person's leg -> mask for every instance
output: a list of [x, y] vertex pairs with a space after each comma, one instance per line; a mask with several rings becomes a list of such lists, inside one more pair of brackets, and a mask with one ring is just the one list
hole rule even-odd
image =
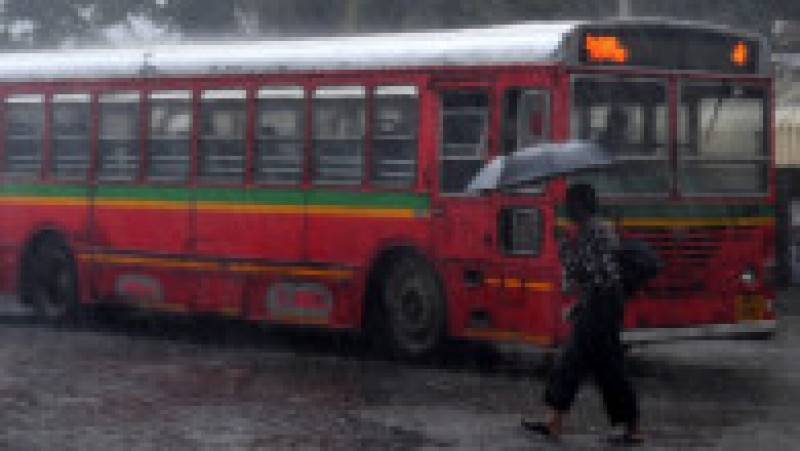
[[548, 412], [544, 420], [523, 419], [523, 426], [531, 430], [552, 436], [557, 436], [562, 432], [563, 415], [570, 409], [578, 390], [587, 370], [585, 351], [581, 345], [581, 338], [573, 333], [556, 360], [554, 367], [549, 374], [544, 395], [544, 401], [548, 408]]
[[618, 336], [614, 335], [598, 340], [597, 352], [592, 355], [592, 373], [598, 385], [609, 420], [613, 424], [624, 424], [627, 436], [637, 441], [641, 440], [641, 432], [639, 428], [639, 413], [637, 399], [630, 380], [626, 375], [624, 360], [624, 350]]

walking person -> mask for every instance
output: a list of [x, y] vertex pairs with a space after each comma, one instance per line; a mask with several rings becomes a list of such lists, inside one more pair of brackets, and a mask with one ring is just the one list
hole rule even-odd
[[579, 299], [571, 317], [573, 327], [548, 379], [544, 399], [549, 411], [544, 420], [524, 419], [522, 423], [525, 428], [553, 438], [559, 437], [562, 432], [563, 417], [569, 410], [582, 383], [590, 375], [598, 385], [608, 417], [613, 425], [624, 425], [623, 432], [611, 440], [629, 444], [639, 444], [643, 438], [639, 426], [639, 414], [636, 396], [624, 369], [624, 351], [620, 338], [625, 298], [619, 257], [620, 241], [614, 230], [594, 218], [598, 207], [597, 195], [589, 184], [573, 184], [567, 189], [566, 203], [567, 215], [577, 226], [577, 236], [560, 243], [560, 255], [568, 281], [579, 290]]

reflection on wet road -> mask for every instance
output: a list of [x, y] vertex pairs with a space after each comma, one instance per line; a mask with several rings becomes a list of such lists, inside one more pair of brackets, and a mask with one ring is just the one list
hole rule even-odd
[[[519, 429], [519, 415], [542, 412], [539, 400], [543, 375], [540, 355], [516, 351], [495, 352], [464, 345], [453, 345], [445, 356], [422, 365], [383, 360], [355, 337], [325, 333], [278, 329], [208, 319], [138, 318], [109, 321], [93, 320], [77, 328], [38, 325], [13, 306], [10, 297], [0, 313], [0, 447], [14, 449], [221, 449], [315, 448], [336, 449], [577, 449], [602, 446], [605, 424], [598, 396], [590, 386], [583, 391], [569, 420], [568, 435], [560, 445], [549, 444]], [[711, 447], [720, 449], [793, 448], [800, 438], [796, 425], [800, 416], [800, 316], [785, 316], [781, 333], [769, 342], [693, 342], [652, 346], [632, 351], [631, 368], [640, 396], [651, 448]]]

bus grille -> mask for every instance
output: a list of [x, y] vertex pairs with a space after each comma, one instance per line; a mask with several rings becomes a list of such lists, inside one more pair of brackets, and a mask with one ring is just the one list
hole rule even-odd
[[660, 275], [644, 289], [642, 296], [650, 298], [679, 298], [689, 296], [697, 297], [709, 292], [708, 282], [714, 275], [714, 263], [725, 243], [733, 243], [747, 238], [750, 227], [692, 227], [676, 229], [668, 228], [627, 228], [624, 236], [642, 239], [650, 244], [661, 256], [665, 265]]

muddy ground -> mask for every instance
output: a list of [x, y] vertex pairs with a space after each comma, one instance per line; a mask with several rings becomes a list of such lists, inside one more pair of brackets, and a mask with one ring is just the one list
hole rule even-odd
[[[419, 365], [383, 359], [352, 336], [293, 329], [269, 329], [230, 321], [152, 317], [91, 320], [80, 326], [56, 327], [36, 323], [10, 298], [0, 298], [0, 449], [122, 449], [556, 449], [603, 448], [606, 425], [597, 394], [590, 385], [583, 390], [569, 419], [567, 435], [559, 444], [548, 443], [519, 429], [520, 415], [541, 413], [540, 397], [544, 374], [541, 355], [517, 350], [500, 352], [464, 344], [450, 346], [445, 356]], [[800, 312], [800, 292], [785, 292], [781, 300], [783, 314], [780, 334], [768, 341], [687, 342], [649, 346], [632, 351], [630, 369], [641, 398], [649, 449], [700, 448], [735, 449], [796, 449], [800, 441]]]

